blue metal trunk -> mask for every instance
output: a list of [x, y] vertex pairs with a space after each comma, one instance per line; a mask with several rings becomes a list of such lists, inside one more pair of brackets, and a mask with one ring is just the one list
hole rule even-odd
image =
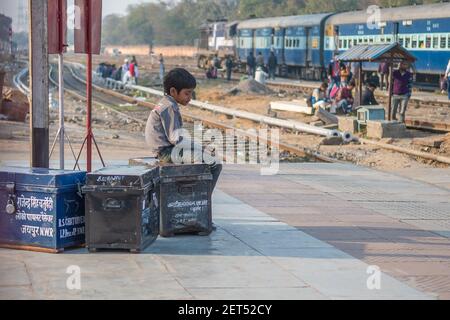
[[81, 186], [85, 183], [86, 173], [69, 171], [12, 167], [0, 167], [0, 246], [15, 247], [28, 247], [46, 249], [54, 252], [58, 252], [70, 247], [80, 246], [85, 243], [85, 222], [84, 199], [80, 191]]

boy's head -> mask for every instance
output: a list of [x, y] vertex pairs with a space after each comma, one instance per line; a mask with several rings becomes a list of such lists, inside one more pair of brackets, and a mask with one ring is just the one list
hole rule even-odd
[[192, 99], [192, 95], [197, 85], [196, 79], [186, 70], [182, 68], [177, 68], [172, 70], [165, 76], [164, 81], [164, 90], [165, 94], [170, 96], [175, 99], [176, 102], [184, 106], [188, 105]]

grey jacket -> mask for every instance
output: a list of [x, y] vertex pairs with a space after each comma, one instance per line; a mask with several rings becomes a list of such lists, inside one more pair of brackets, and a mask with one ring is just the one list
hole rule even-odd
[[171, 96], [165, 96], [158, 104], [156, 108], [151, 113], [147, 122], [145, 133], [146, 142], [149, 147], [151, 157], [157, 157], [159, 152], [164, 148], [174, 146], [181, 142], [182, 138], [177, 130], [181, 129], [183, 126], [182, 118], [178, 104]]

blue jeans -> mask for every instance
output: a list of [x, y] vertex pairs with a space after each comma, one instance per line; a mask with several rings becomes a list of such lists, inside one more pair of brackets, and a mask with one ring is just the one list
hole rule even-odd
[[348, 101], [344, 99], [337, 103], [338, 110], [340, 108], [341, 108], [345, 114], [353, 112], [352, 111], [352, 105], [349, 105]]
[[[405, 122], [406, 113], [408, 104], [410, 97], [411, 96], [405, 95], [393, 95], [392, 100], [392, 117], [391, 115], [392, 120], [397, 120], [403, 123]], [[397, 118], [397, 111], [399, 114], [399, 118]]]
[[270, 68], [269, 71], [269, 77], [270, 79], [275, 80], [276, 68]]

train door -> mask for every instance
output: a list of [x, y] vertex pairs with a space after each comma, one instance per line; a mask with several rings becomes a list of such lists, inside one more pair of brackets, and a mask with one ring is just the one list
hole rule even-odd
[[313, 55], [312, 48], [312, 30], [310, 27], [306, 27], [308, 28], [305, 28], [305, 37], [306, 41], [305, 46], [306, 53], [305, 58], [305, 64], [306, 68], [309, 68], [312, 64]]

